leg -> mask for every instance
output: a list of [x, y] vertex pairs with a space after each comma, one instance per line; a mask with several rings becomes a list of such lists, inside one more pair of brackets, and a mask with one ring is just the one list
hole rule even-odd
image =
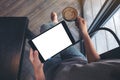
[[43, 69], [44, 69], [45, 76], [47, 79], [45, 80], [52, 80], [52, 77], [54, 77], [54, 73], [61, 62], [62, 61], [60, 55], [59, 54], [54, 57], [45, 62], [44, 65]]
[[27, 39], [31, 40], [32, 39], [36, 36], [34, 33], [33, 33], [28, 29], [26, 29], [26, 35]]
[[[61, 61], [60, 55], [59, 54], [57, 55], [53, 58], [52, 58], [44, 63], [44, 70], [46, 74], [50, 74], [48, 73], [52, 71], [49, 70], [53, 70], [51, 69], [57, 66], [58, 65], [55, 63], [60, 63]], [[57, 22], [58, 24], [57, 14], [54, 12], [51, 13], [51, 18], [52, 22], [45, 24], [42, 25], [40, 31], [40, 33], [42, 33], [53, 27]], [[52, 65], [52, 66], [51, 67], [51, 65]]]
[[[51, 73], [51, 71], [53, 75], [55, 73], [53, 73], [57, 67], [61, 62], [63, 60], [75, 57], [80, 57], [84, 60], [86, 60], [86, 57], [85, 59], [84, 55], [81, 54], [78, 50], [73, 47], [75, 46], [72, 46], [68, 48], [61, 52], [59, 53], [61, 54], [56, 55], [56, 56], [49, 60], [44, 63], [44, 70], [46, 78], [49, 78], [50, 80]], [[41, 26], [41, 28], [40, 32], [42, 33], [55, 25], [53, 24], [58, 22], [57, 17], [57, 15], [52, 13], [51, 16], [51, 20], [52, 18], [53, 23], [45, 24]]]
[[[52, 75], [57, 66], [61, 63], [61, 58], [59, 53], [58, 55], [57, 55], [54, 57], [48, 60], [44, 63], [44, 68], [43, 66], [44, 70], [44, 71], [46, 78], [51, 79], [51, 73], [52, 71]], [[57, 14], [54, 12], [51, 13], [51, 18], [52, 22], [47, 24], [44, 24], [41, 26], [40, 33], [42, 33], [49, 29], [50, 28], [52, 28], [57, 22], [58, 24]]]
[[50, 28], [51, 28], [56, 24], [58, 23], [57, 14], [54, 12], [51, 13], [51, 18], [52, 22], [47, 24], [44, 24], [41, 26], [40, 33], [42, 33], [46, 31]]
[[60, 53], [62, 60], [68, 59], [76, 57], [79, 57], [84, 60], [87, 61], [86, 57], [79, 51], [73, 46], [70, 46], [70, 47], [64, 50]]
[[42, 25], [40, 29], [40, 33], [42, 33], [53, 27], [55, 24], [56, 23], [51, 22], [50, 23], [44, 24]]

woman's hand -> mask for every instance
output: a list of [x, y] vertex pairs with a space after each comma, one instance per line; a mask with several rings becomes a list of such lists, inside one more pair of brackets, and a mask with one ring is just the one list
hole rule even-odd
[[95, 62], [99, 60], [100, 60], [100, 56], [99, 55], [95, 49], [90, 37], [87, 31], [87, 26], [86, 22], [83, 18], [79, 17], [77, 17], [76, 24], [77, 27], [79, 28], [83, 38], [84, 42], [85, 50], [88, 61], [89, 62]]
[[34, 70], [34, 72], [36, 80], [45, 80], [45, 78], [43, 70], [43, 65], [39, 59], [39, 56], [38, 51], [35, 50], [34, 52], [31, 48], [30, 50], [30, 54], [29, 58], [33, 66]]
[[79, 17], [77, 17], [76, 24], [77, 27], [79, 28], [82, 35], [83, 36], [88, 33], [87, 30], [87, 26], [86, 22], [83, 18]]

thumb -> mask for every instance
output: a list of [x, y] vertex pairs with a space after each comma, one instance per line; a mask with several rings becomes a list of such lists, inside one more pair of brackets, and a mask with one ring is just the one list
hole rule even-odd
[[39, 59], [39, 54], [37, 50], [35, 50], [34, 53], [34, 61], [36, 62], [40, 62], [41, 64], [41, 61]]
[[43, 65], [39, 59], [39, 54], [37, 50], [35, 50], [34, 53], [34, 62], [38, 64], [40, 64], [41, 67], [43, 67]]
[[39, 59], [38, 52], [36, 49], [34, 52], [34, 59]]
[[34, 59], [33, 56], [33, 51], [34, 50], [30, 49], [29, 58], [32, 63]]

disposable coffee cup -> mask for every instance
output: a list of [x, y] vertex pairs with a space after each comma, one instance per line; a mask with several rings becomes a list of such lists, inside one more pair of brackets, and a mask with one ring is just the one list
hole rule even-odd
[[75, 8], [71, 7], [65, 7], [67, 8], [63, 9], [62, 14], [63, 18], [67, 21], [75, 21], [78, 15], [78, 12]]

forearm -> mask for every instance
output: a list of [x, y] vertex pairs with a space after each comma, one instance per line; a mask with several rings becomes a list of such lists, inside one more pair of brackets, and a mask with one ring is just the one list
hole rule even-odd
[[93, 45], [89, 35], [87, 31], [87, 27], [86, 22], [83, 18], [79, 17], [77, 17], [76, 24], [76, 25], [80, 30], [80, 32], [84, 40], [85, 49], [88, 61], [89, 62], [94, 62], [100, 59], [100, 57], [97, 53]]
[[97, 52], [94, 47], [89, 35], [86, 31], [85, 33], [81, 34], [83, 35], [85, 50], [88, 61], [89, 62], [94, 62], [99, 60], [100, 58], [99, 54]]
[[[39, 65], [36, 65], [38, 66], [33, 65], [35, 77], [35, 80], [45, 80], [45, 75], [43, 69], [43, 64]], [[37, 64], [39, 62], [34, 63]]]
[[30, 53], [29, 58], [33, 66], [35, 78], [35, 80], [45, 80], [45, 77], [43, 69], [43, 65], [39, 59], [39, 55], [38, 51], [35, 50], [34, 52], [31, 48], [30, 50]]
[[36, 71], [35, 72], [35, 79], [38, 80], [45, 80], [45, 76], [43, 70], [44, 69], [40, 69]]

